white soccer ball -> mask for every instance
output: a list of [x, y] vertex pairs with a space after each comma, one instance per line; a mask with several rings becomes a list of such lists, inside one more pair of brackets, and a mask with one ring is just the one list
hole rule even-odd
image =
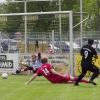
[[8, 74], [6, 73], [2, 73], [1, 77], [4, 79], [7, 79], [8, 78]]

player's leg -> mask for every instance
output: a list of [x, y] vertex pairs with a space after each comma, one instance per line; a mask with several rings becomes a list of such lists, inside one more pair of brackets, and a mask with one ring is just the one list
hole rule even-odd
[[[70, 80], [75, 83], [78, 79], [78, 77], [74, 76], [76, 77], [72, 77], [71, 75]], [[84, 79], [81, 79], [80, 82], [87, 83], [89, 83], [89, 81]]]
[[[72, 76], [68, 73], [67, 72], [66, 77], [67, 81], [70, 83], [75, 83], [78, 79], [78, 77], [76, 76], [72, 77], [74, 76]], [[81, 82], [86, 83], [90, 83], [88, 82], [90, 81], [83, 79], [81, 80], [79, 81]]]
[[95, 85], [97, 84], [94, 82], [93, 82], [95, 78], [97, 78], [99, 74], [99, 67], [98, 69], [95, 65], [91, 64], [89, 68], [90, 71], [94, 73], [93, 74], [90, 79], [89, 82]]
[[79, 85], [79, 83], [86, 74], [87, 73], [87, 69], [86, 66], [82, 66], [82, 71], [80, 75], [78, 77], [75, 83], [75, 85]]

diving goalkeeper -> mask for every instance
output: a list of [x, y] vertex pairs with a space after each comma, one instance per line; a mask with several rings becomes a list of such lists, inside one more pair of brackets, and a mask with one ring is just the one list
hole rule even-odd
[[19, 73], [30, 70], [33, 71], [34, 74], [38, 69], [40, 66], [41, 68], [42, 63], [41, 62], [41, 53], [38, 53], [38, 55], [34, 54], [31, 56], [32, 60], [32, 64], [30, 65], [24, 64], [26, 63], [21, 63], [22, 66], [24, 66], [20, 69], [15, 72], [18, 73]]

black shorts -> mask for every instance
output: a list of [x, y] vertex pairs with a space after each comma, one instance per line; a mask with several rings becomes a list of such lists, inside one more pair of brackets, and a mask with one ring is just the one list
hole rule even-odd
[[98, 73], [97, 74], [99, 73], [99, 68], [93, 64], [89, 62], [82, 62], [81, 64], [82, 68], [82, 72], [85, 72], [90, 71], [94, 73]]

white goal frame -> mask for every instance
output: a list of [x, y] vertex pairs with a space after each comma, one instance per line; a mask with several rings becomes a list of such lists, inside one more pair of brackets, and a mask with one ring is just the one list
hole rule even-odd
[[[70, 74], [73, 75], [74, 73], [73, 74], [74, 70], [74, 67], [73, 69], [74, 65], [74, 61], [73, 58], [74, 60], [73, 53], [73, 12], [71, 11], [53, 11], [51, 12], [39, 12], [25, 13], [12, 13], [4, 14], [0, 14], [0, 18], [2, 16], [19, 16], [19, 15], [23, 16], [36, 15], [42, 15], [55, 14], [68, 14], [69, 16], [69, 31], [70, 45], [70, 56], [69, 54], [70, 58], [69, 56], [70, 59], [69, 60], [70, 64], [69, 62], [70, 70]], [[24, 27], [26, 27], [25, 30], [25, 52], [27, 48], [27, 38], [26, 40], [27, 34], [27, 28], [26, 30], [27, 26]], [[25, 21], [26, 21], [26, 20], [25, 19]]]

